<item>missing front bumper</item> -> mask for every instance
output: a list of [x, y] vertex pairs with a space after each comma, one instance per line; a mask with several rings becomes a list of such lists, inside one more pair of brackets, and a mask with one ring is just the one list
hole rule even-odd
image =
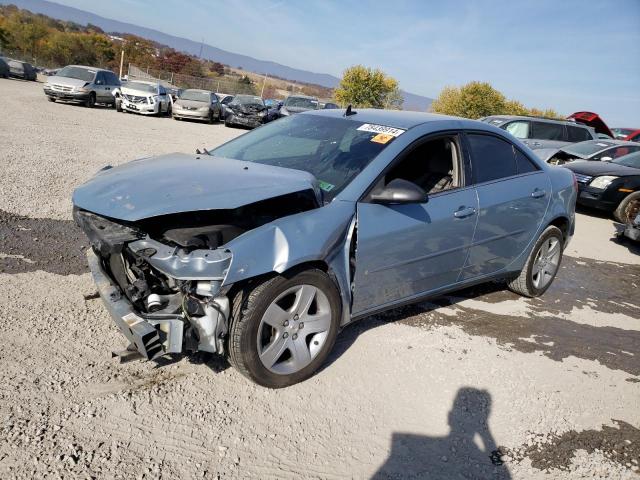
[[182, 353], [184, 325], [183, 319], [179, 317], [156, 319], [145, 319], [136, 313], [128, 299], [122, 295], [119, 289], [104, 271], [97, 255], [90, 248], [87, 252], [87, 260], [99, 293], [106, 307], [118, 328], [121, 332], [144, 358], [150, 360], [167, 353]]

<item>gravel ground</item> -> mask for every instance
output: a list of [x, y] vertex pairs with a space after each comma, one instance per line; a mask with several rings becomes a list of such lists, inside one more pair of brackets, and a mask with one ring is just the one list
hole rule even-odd
[[121, 114], [106, 108], [89, 109], [45, 101], [40, 84], [0, 80], [0, 101], [6, 113], [0, 118], [1, 179], [0, 188], [0, 319], [4, 340], [0, 345], [0, 478], [250, 478], [273, 479], [314, 478], [440, 478], [519, 479], [638, 478], [640, 451], [640, 303], [637, 293], [640, 274], [638, 248], [612, 240], [616, 225], [605, 216], [578, 215], [577, 234], [567, 252], [556, 282], [542, 299], [523, 299], [492, 284], [366, 319], [344, 329], [325, 369], [304, 383], [277, 392], [254, 386], [215, 356], [175, 357], [156, 362], [114, 363], [109, 354], [125, 345], [96, 294], [81, 253], [86, 244], [70, 219], [70, 191], [103, 166], [150, 155], [213, 146], [244, 132], [216, 126]]

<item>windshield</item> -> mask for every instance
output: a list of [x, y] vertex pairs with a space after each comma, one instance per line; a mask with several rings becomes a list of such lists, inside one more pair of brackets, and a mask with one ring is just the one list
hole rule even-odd
[[210, 102], [210, 93], [196, 90], [186, 90], [181, 93], [180, 99], [183, 100], [196, 101], [203, 102]]
[[318, 100], [316, 99], [301, 97], [289, 97], [284, 101], [284, 106], [289, 107], [298, 107], [310, 109], [318, 109]]
[[640, 152], [636, 152], [631, 154], [626, 155], [612, 161], [611, 163], [615, 163], [617, 164], [640, 169]]
[[590, 156], [594, 154], [615, 146], [617, 145], [611, 142], [603, 141], [589, 141], [572, 144], [571, 146], [561, 149], [567, 152], [583, 156]]
[[234, 98], [233, 103], [237, 104], [246, 105], [256, 105], [265, 106], [261, 97], [247, 95], [238, 95]]
[[82, 80], [86, 82], [92, 82], [95, 76], [96, 71], [80, 67], [68, 66], [58, 71], [56, 75], [60, 77], [64, 77], [77, 79]]
[[621, 136], [625, 137], [629, 135], [635, 131], [634, 129], [624, 128], [612, 128], [611, 131], [617, 136]]
[[156, 93], [157, 91], [157, 86], [158, 85], [139, 82], [132, 81], [134, 82], [127, 82], [124, 86], [124, 87], [135, 90], [151, 93]]
[[363, 123], [347, 119], [312, 115], [297, 115], [283, 118], [245, 134], [227, 143], [212, 151], [212, 155], [305, 171], [314, 175], [318, 181], [327, 201], [331, 200], [341, 191], [389, 144], [394, 140], [395, 136], [369, 131], [375, 129], [359, 130]]

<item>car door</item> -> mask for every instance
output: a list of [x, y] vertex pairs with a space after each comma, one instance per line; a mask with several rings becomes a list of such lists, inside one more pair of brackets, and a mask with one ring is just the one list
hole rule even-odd
[[551, 184], [547, 173], [539, 167], [524, 153], [505, 138], [485, 132], [468, 132], [466, 136], [466, 144], [469, 150], [474, 182], [479, 201], [478, 219], [472, 244], [460, 280], [466, 280], [476, 277], [495, 273], [506, 267], [525, 251], [529, 245], [534, 240], [549, 203], [551, 195]]
[[211, 100], [210, 102], [212, 111], [214, 116], [219, 118], [220, 114], [220, 103], [218, 97], [213, 92], [211, 95]]
[[111, 98], [110, 99], [111, 94], [105, 73], [101, 71], [97, 73], [95, 80], [95, 84], [96, 102], [101, 103], [110, 102]]
[[476, 221], [477, 197], [474, 187], [465, 185], [466, 177], [459, 134], [454, 132], [446, 137], [427, 137], [416, 142], [402, 153], [373, 188], [373, 193], [395, 178], [409, 180], [421, 186], [426, 184], [419, 179], [425, 177], [431, 158], [419, 155], [420, 148], [429, 142], [445, 138], [450, 139], [455, 171], [454, 180], [450, 188], [428, 194], [426, 202], [409, 204], [385, 204], [373, 203], [370, 193], [357, 203], [357, 240], [352, 313], [358, 314], [446, 287], [456, 282], [462, 269], [473, 234]]

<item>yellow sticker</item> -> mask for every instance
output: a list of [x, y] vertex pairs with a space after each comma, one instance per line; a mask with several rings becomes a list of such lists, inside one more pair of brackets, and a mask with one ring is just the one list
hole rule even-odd
[[384, 144], [388, 143], [388, 142], [394, 138], [396, 138], [392, 135], [383, 133], [378, 133], [378, 134], [374, 136], [371, 140], [373, 142]]

